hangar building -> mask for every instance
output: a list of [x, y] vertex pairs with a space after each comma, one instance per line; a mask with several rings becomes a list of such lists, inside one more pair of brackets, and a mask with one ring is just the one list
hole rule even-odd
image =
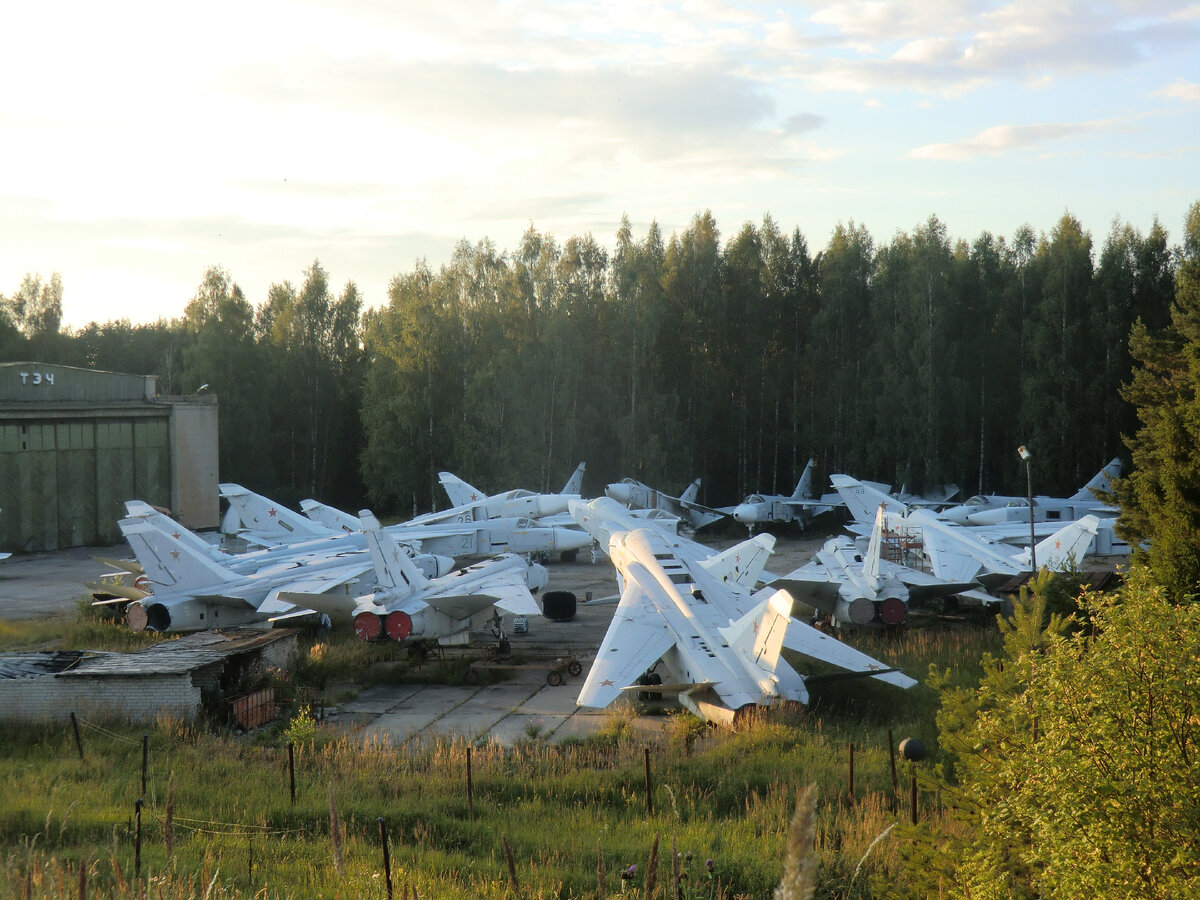
[[0, 550], [30, 552], [77, 546], [114, 544], [122, 539], [116, 521], [124, 515], [124, 500], [138, 499], [170, 510], [176, 519], [191, 528], [210, 528], [219, 525], [218, 476], [218, 407], [215, 395], [158, 396], [156, 376], [133, 375], [32, 362], [0, 363]]

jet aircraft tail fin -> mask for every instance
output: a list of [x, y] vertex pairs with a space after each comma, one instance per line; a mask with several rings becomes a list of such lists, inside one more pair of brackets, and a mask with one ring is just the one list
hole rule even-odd
[[405, 551], [392, 536], [382, 529], [378, 520], [370, 510], [361, 510], [360, 515], [361, 524], [379, 583], [383, 587], [393, 590], [397, 597], [405, 597], [426, 587], [429, 582]]
[[357, 517], [312, 499], [304, 499], [299, 503], [305, 516], [312, 521], [334, 532], [356, 533], [361, 530], [361, 524]]
[[741, 543], [699, 563], [713, 576], [725, 583], [730, 583], [752, 589], [759, 579], [766, 563], [773, 551], [776, 539], [773, 535], [763, 533]]
[[793, 603], [791, 596], [785, 591], [775, 591], [739, 619], [720, 630], [747, 670], [759, 676], [773, 677], [790, 621], [790, 616]]
[[439, 472], [439, 479], [450, 501], [452, 509], [469, 505], [488, 496], [485, 492], [481, 491], [450, 472]]
[[863, 482], [845, 475], [836, 474], [831, 476], [831, 482], [845, 503], [854, 520], [865, 524], [873, 521], [880, 506], [884, 507], [887, 512], [905, 514], [906, 506], [884, 491], [872, 484]]
[[812, 474], [814, 466], [814, 459], [810, 457], [790, 499], [795, 501], [808, 500], [814, 499], [812, 491]]
[[[1065, 526], [1057, 532], [1036, 545], [1036, 552], [1039, 568], [1047, 568], [1053, 571], [1061, 571], [1081, 561], [1089, 550], [1098, 530], [1099, 520], [1096, 515], [1088, 515]], [[1020, 564], [1027, 567], [1031, 565], [1031, 555], [1027, 548], [1018, 558]]]
[[583, 495], [581, 490], [583, 478], [586, 468], [586, 462], [581, 462], [567, 481], [560, 493], [571, 495]]
[[679, 498], [680, 503], [695, 503], [701, 483], [701, 479], [697, 477], [682, 493]]
[[1075, 501], [1079, 501], [1091, 503], [1096, 501], [1098, 492], [1112, 492], [1112, 480], [1119, 477], [1122, 470], [1122, 462], [1119, 457], [1113, 459], [1106, 465], [1069, 499]]
[[142, 501], [131, 500], [125, 502], [127, 517], [143, 520], [159, 530], [170, 535], [176, 540], [190, 547], [198, 553], [211, 559], [219, 560], [223, 557], [228, 558], [218, 548], [156, 508]]
[[884, 506], [880, 505], [876, 512], [867, 551], [864, 558], [863, 575], [872, 591], [878, 591], [880, 560], [882, 549], [882, 533], [886, 514]]
[[327, 536], [329, 531], [311, 520], [280, 504], [276, 503], [237, 484], [224, 483], [219, 485], [221, 497], [227, 499], [236, 510], [243, 527], [249, 530], [286, 539], [310, 538]]
[[182, 590], [196, 589], [234, 580], [236, 576], [217, 562], [141, 517], [128, 517], [120, 520], [118, 525], [134, 553], [146, 576], [155, 587], [161, 589], [174, 588]]

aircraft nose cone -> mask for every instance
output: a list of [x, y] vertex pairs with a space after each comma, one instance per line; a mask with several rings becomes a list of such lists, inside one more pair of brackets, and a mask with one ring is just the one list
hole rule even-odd
[[592, 546], [593, 539], [591, 535], [584, 531], [567, 528], [555, 528], [555, 548], [560, 551], [581, 549]]
[[733, 518], [740, 523], [745, 524], [752, 523], [757, 521], [757, 515], [755, 507], [749, 504], [739, 504], [733, 511]]
[[619, 483], [615, 483], [606, 486], [605, 491], [605, 495], [618, 502], [626, 505], [630, 502], [631, 496], [631, 486], [626, 484]]

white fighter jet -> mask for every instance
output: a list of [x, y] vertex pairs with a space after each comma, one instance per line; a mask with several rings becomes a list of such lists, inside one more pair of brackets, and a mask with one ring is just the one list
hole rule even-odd
[[[565, 552], [590, 546], [591, 538], [577, 529], [538, 524], [534, 519], [518, 517], [474, 519], [467, 517], [456, 521], [412, 521], [390, 526], [386, 529], [395, 540], [419, 546], [424, 552], [453, 557], [484, 557], [506, 552], [527, 553]], [[361, 529], [359, 519], [310, 499], [302, 503], [307, 515], [301, 515], [286, 507], [236, 484], [220, 484], [221, 496], [229, 501], [244, 529], [240, 534], [248, 539], [267, 546], [355, 532]]]
[[798, 601], [829, 615], [836, 627], [900, 625], [907, 619], [910, 600], [922, 601], [966, 593], [980, 598], [979, 585], [972, 578], [959, 582], [951, 582], [883, 558], [885, 515], [882, 506], [877, 512], [866, 553], [862, 553], [853, 539], [844, 536], [828, 540], [811, 561], [788, 574], [769, 581], [772, 586], [786, 590]]
[[[482, 500], [497, 500], [509, 498], [516, 492], [511, 491], [490, 495], [476, 488], [449, 472], [439, 472], [439, 480], [449, 497], [452, 507], [466, 507]], [[586, 462], [581, 462], [565, 484], [559, 494], [578, 499], [581, 495], [582, 480], [586, 469]]]
[[[1096, 495], [1095, 491], [1111, 491], [1113, 479], [1119, 477], [1122, 467], [1121, 458], [1114, 458], [1084, 485], [1070, 497], [1060, 498], [1039, 495], [1033, 498], [1034, 522], [1055, 521], [1060, 522], [1073, 520], [1090, 513], [1103, 517], [1115, 517], [1118, 513], [1117, 508], [1104, 505]], [[996, 495], [974, 495], [963, 504], [940, 511], [939, 518], [958, 524], [976, 526], [1009, 523], [1028, 523], [1030, 519], [1028, 497]]]
[[732, 509], [718, 509], [705, 506], [695, 502], [702, 481], [698, 478], [678, 497], [656, 490], [632, 478], [626, 478], [621, 481], [606, 486], [605, 495], [629, 509], [640, 510], [660, 510], [678, 518], [695, 530], [717, 521], [731, 513]]
[[360, 512], [361, 530], [365, 537], [378, 582], [375, 592], [354, 597], [286, 591], [279, 598], [296, 606], [298, 611], [273, 618], [276, 622], [312, 609], [329, 616], [334, 624], [352, 623], [356, 635], [363, 640], [435, 639], [442, 645], [460, 645], [468, 642], [472, 631], [488, 626], [503, 645], [507, 638], [502, 626], [502, 614], [531, 616], [542, 612], [531, 592], [546, 586], [547, 570], [514, 554], [506, 554], [462, 568], [440, 578], [428, 579], [413, 563], [402, 547], [392, 539], [369, 510]]
[[1021, 573], [1030, 571], [1034, 557], [1039, 569], [1046, 568], [1052, 571], [1066, 571], [1082, 561], [1096, 537], [1100, 522], [1096, 515], [1088, 515], [1067, 524], [1050, 536], [1037, 543], [1034, 554], [1027, 548], [1021, 549], [998, 540], [988, 540], [978, 528], [965, 527], [942, 521], [930, 510], [913, 510], [903, 519], [907, 529], [920, 531], [924, 554], [934, 574], [946, 580], [959, 581], [974, 579], [989, 587]]
[[[757, 591], [753, 588], [775, 543], [771, 535], [761, 535], [721, 553], [659, 529], [632, 516], [611, 498], [572, 503], [572, 514], [607, 550], [617, 571], [622, 597], [577, 701], [580, 706], [606, 707], [627, 690], [651, 690], [676, 695], [680, 704], [702, 718], [730, 724], [739, 710], [791, 701], [805, 703], [809, 697], [806, 681], [780, 654], [783, 647], [852, 672], [906, 688], [915, 685], [915, 680], [791, 617], [792, 599], [787, 592], [770, 587]], [[654, 670], [661, 664], [668, 672], [667, 682]]]
[[117, 523], [129, 543], [151, 589], [151, 594], [128, 604], [125, 619], [133, 631], [187, 631], [266, 622], [271, 615], [290, 609], [287, 603], [278, 600], [282, 589], [311, 593], [341, 591], [348, 597], [363, 593], [374, 587], [374, 574], [368, 552], [349, 548], [335, 553], [321, 553], [309, 558], [291, 557], [250, 574], [236, 573], [141, 517], [126, 517]]
[[779, 495], [752, 494], [733, 509], [732, 515], [735, 520], [746, 525], [752, 530], [755, 526], [767, 524], [784, 524], [797, 520], [802, 528], [817, 515], [841, 504], [840, 498], [836, 495], [829, 499], [815, 497], [812, 492], [812, 472], [815, 461], [810, 458], [791, 496]]
[[[240, 575], [248, 575], [277, 566], [283, 562], [297, 560], [304, 563], [349, 551], [367, 550], [366, 540], [360, 532], [279, 545], [239, 554], [226, 553], [217, 546], [191, 531], [158, 509], [142, 501], [126, 501], [126, 517], [141, 519], [199, 554]], [[103, 559], [123, 574], [135, 576], [133, 584], [125, 583], [127, 578], [119, 579], [105, 575], [100, 582], [85, 584], [99, 605], [143, 598], [150, 595], [150, 585], [146, 581], [142, 567], [137, 561]], [[455, 564], [453, 558], [418, 552], [411, 544], [403, 544], [405, 550], [419, 569], [429, 577], [438, 577], [453, 571]]]

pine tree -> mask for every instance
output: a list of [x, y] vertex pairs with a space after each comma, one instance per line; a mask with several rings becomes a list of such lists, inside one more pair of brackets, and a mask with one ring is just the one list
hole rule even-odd
[[1169, 326], [1154, 334], [1140, 318], [1132, 327], [1129, 350], [1136, 364], [1131, 381], [1122, 388], [1122, 396], [1136, 408], [1140, 424], [1135, 434], [1124, 438], [1131, 452], [1133, 472], [1114, 486], [1122, 508], [1118, 532], [1135, 547], [1135, 561], [1146, 561], [1156, 579], [1175, 600], [1194, 595], [1200, 590], [1200, 458], [1194, 450], [1200, 442], [1200, 201], [1190, 207], [1176, 279], [1176, 292]]

